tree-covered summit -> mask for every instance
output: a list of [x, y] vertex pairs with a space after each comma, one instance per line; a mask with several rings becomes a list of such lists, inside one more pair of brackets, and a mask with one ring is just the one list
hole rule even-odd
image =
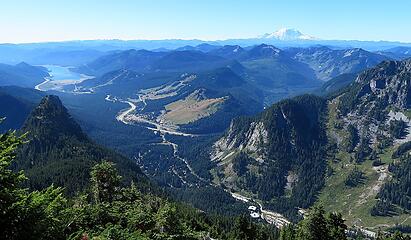
[[14, 169], [24, 169], [29, 179], [27, 182], [29, 187], [33, 189], [42, 189], [52, 184], [63, 187], [68, 193], [73, 194], [77, 191], [83, 190], [88, 184], [89, 174], [91, 167], [95, 164], [104, 160], [108, 160], [117, 164], [121, 172], [124, 176], [123, 181], [128, 183], [132, 180], [143, 179], [145, 178], [137, 164], [117, 153], [96, 144], [88, 138], [77, 123], [70, 115], [57, 96], [45, 96], [38, 106], [33, 110], [25, 122], [20, 132], [26, 135], [27, 144], [23, 145], [18, 149], [16, 161], [14, 165]]

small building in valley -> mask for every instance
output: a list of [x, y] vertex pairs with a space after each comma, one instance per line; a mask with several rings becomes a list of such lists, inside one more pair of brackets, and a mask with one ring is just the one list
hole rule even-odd
[[256, 211], [257, 209], [257, 207], [255, 206], [250, 206], [249, 205], [248, 210], [252, 211]]

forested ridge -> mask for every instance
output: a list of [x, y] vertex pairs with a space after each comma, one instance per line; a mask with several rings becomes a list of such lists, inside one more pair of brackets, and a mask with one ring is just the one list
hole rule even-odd
[[48, 186], [53, 183], [57, 186], [64, 187], [64, 191], [72, 195], [88, 186], [89, 173], [92, 166], [99, 162], [106, 160], [111, 161], [117, 164], [122, 175], [124, 184], [139, 180], [141, 183], [149, 181], [143, 175], [138, 165], [125, 157], [92, 142], [70, 115], [57, 96], [46, 96], [40, 103], [30, 114], [19, 133], [24, 134], [27, 143], [19, 147], [13, 167], [18, 170], [24, 170], [29, 179], [26, 184], [31, 189], [40, 190]]
[[[325, 132], [325, 120], [327, 108], [326, 101], [322, 98], [310, 95], [305, 95], [281, 101], [275, 104], [257, 116], [251, 117], [242, 117], [234, 120], [229, 130], [220, 141], [235, 145], [232, 151], [244, 148], [240, 152], [235, 154], [231, 161], [233, 171], [237, 177], [235, 188], [248, 191], [252, 193], [267, 204], [271, 209], [285, 213], [292, 218], [296, 218], [296, 207], [307, 208], [313, 204], [316, 199], [316, 195], [323, 185], [326, 167], [326, 156], [327, 138]], [[287, 178], [291, 173], [298, 181], [291, 183], [287, 191]], [[254, 127], [260, 123], [266, 133], [255, 133]], [[259, 139], [264, 139], [258, 144], [253, 143]], [[226, 179], [230, 179], [231, 175], [225, 175]], [[257, 136], [251, 139], [250, 135]], [[250, 143], [255, 145], [247, 147]], [[236, 142], [230, 143], [231, 139]]]
[[17, 137], [13, 131], [0, 135], [0, 182], [1, 186], [0, 193], [1, 210], [0, 215], [1, 228], [0, 233], [3, 239], [165, 239], [201, 239], [210, 235], [225, 239], [240, 239], [244, 236], [249, 236], [248, 239], [276, 239], [277, 231], [270, 226], [251, 223], [248, 217], [225, 218], [221, 217], [210, 217], [191, 207], [173, 202], [149, 193], [143, 193], [138, 190], [139, 181], [125, 186], [121, 185], [122, 178], [113, 163], [105, 161], [93, 166], [90, 173], [90, 187], [73, 197], [69, 197], [64, 194], [64, 189], [52, 185], [42, 190], [30, 191], [20, 185], [27, 179], [23, 171], [16, 172], [8, 169], [15, 157], [16, 148], [24, 143], [24, 137]]

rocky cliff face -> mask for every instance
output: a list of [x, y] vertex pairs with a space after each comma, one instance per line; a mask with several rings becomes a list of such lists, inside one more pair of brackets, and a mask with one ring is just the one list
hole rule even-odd
[[360, 75], [358, 77], [355, 81], [357, 84], [362, 85], [361, 91], [360, 91], [358, 96], [362, 102], [376, 98], [388, 105], [397, 107], [403, 109], [411, 106], [410, 84], [411, 78], [411, 59], [406, 61], [390, 61], [384, 62], [375, 68], [366, 71]]
[[395, 138], [389, 131], [389, 126], [393, 120], [401, 120], [408, 123], [410, 121], [405, 113], [411, 105], [411, 59], [404, 61], [387, 61], [380, 64], [374, 68], [367, 70], [358, 76], [348, 91], [337, 98], [340, 117], [343, 121], [345, 125], [354, 125], [357, 129], [362, 139], [371, 139], [370, 144], [377, 142], [379, 136], [391, 137]]
[[[315, 193], [320, 185], [325, 163], [322, 150], [326, 143], [325, 132], [323, 125], [323, 117], [326, 107], [325, 101], [317, 97], [307, 95], [279, 102], [255, 117], [236, 118], [231, 124], [225, 135], [215, 142], [210, 157], [216, 164], [214, 171], [215, 181], [234, 191], [240, 191], [254, 194], [263, 200], [278, 200], [286, 196], [290, 198], [290, 204], [294, 206], [303, 206], [312, 200]], [[316, 184], [308, 183], [315, 180]]]
[[229, 154], [239, 150], [240, 151], [245, 151], [249, 153], [255, 153], [258, 161], [263, 161], [266, 151], [265, 146], [268, 145], [268, 133], [265, 127], [263, 122], [251, 122], [248, 129], [244, 131], [239, 131], [235, 129], [235, 124], [231, 123], [226, 135], [214, 143], [213, 147], [213, 151], [211, 154], [211, 159], [217, 161], [222, 159]]
[[57, 96], [49, 95], [43, 98], [38, 106], [34, 108], [30, 115], [26, 120], [22, 129], [23, 132], [28, 132], [32, 135], [39, 139], [41, 138], [43, 141], [54, 142], [58, 140], [62, 136], [69, 136], [77, 139], [82, 141], [87, 139], [87, 137], [82, 131], [79, 125], [75, 121], [69, 114], [67, 110]]

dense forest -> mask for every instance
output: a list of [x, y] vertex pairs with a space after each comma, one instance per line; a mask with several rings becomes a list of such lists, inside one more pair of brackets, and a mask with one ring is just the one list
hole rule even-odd
[[11, 170], [10, 166], [16, 155], [16, 148], [24, 142], [24, 137], [17, 137], [13, 131], [0, 135], [0, 196], [1, 208], [0, 215], [1, 227], [0, 234], [3, 239], [161, 239], [200, 239], [211, 235], [223, 239], [277, 239], [277, 231], [270, 226], [252, 223], [248, 217], [222, 218], [210, 217], [193, 208], [173, 202], [149, 193], [143, 193], [139, 191], [137, 186], [140, 182], [133, 182], [129, 185], [121, 185], [121, 177], [114, 164], [108, 161], [104, 161], [92, 167], [90, 174], [90, 184], [88, 188], [74, 197], [67, 197], [64, 193], [64, 189], [52, 185], [42, 190], [30, 191], [21, 185], [26, 178], [23, 171], [16, 172]]
[[[313, 207], [303, 221], [296, 224], [290, 224], [280, 230], [262, 220], [255, 220], [244, 214], [244, 205], [219, 188], [213, 187], [188, 188], [183, 191], [171, 192], [170, 196], [153, 185], [136, 164], [124, 157], [92, 142], [68, 113], [57, 97], [47, 95], [31, 113], [19, 132], [8, 131], [0, 135], [0, 223], [2, 227], [0, 233], [3, 239], [179, 239], [349, 239], [361, 239], [361, 233], [353, 230], [348, 230], [341, 215], [336, 213], [327, 213], [319, 206]], [[294, 137], [295, 144], [301, 148], [285, 151], [285, 155], [279, 155], [282, 145], [270, 145], [270, 154], [278, 159], [282, 156], [295, 157], [293, 164], [301, 166], [298, 172], [300, 179], [299, 184], [294, 187], [292, 195], [277, 202], [277, 208], [292, 209], [293, 204], [302, 205], [311, 204], [315, 195], [316, 187], [321, 187], [325, 166], [316, 164], [312, 159], [320, 159], [316, 154], [324, 154], [325, 144], [321, 120], [324, 106], [322, 100], [314, 97], [307, 96], [283, 102], [280, 108], [290, 120], [305, 119], [304, 123], [309, 125], [295, 125], [290, 129]], [[245, 166], [252, 160], [245, 154], [240, 154], [234, 160], [234, 169], [238, 175], [247, 173]], [[271, 142], [290, 141], [287, 137], [281, 140], [279, 131], [269, 136]], [[380, 239], [407, 239], [404, 235], [396, 234], [391, 236], [380, 233]], [[184, 155], [195, 156], [195, 152], [201, 152], [198, 147], [182, 149]], [[271, 194], [269, 186], [276, 178], [259, 183], [267, 187], [267, 192]], [[267, 125], [275, 123], [270, 120], [274, 113], [263, 115]], [[191, 206], [177, 202], [176, 200], [197, 203]], [[196, 168], [210, 168], [201, 164], [200, 159]], [[299, 135], [304, 127], [311, 130]], [[228, 217], [224, 205], [230, 208]], [[404, 176], [399, 171], [398, 178]], [[273, 108], [268, 111], [277, 111]]]
[[377, 197], [383, 201], [385, 201], [389, 203], [396, 204], [402, 207], [407, 210], [411, 210], [411, 174], [410, 176], [411, 168], [411, 158], [410, 154], [405, 154], [400, 157], [400, 162], [389, 165], [389, 170], [393, 175], [393, 181], [386, 183], [379, 193]]
[[[269, 208], [285, 213], [289, 218], [297, 220], [296, 207], [306, 208], [312, 205], [316, 199], [316, 195], [323, 185], [326, 167], [325, 156], [327, 144], [324, 121], [327, 108], [326, 100], [309, 94], [278, 102], [255, 117], [243, 117], [234, 120], [230, 132], [225, 134], [227, 139], [240, 139], [236, 143], [234, 151], [247, 143], [252, 127], [261, 123], [267, 131], [267, 140], [256, 148], [261, 152], [253, 152], [249, 150], [244, 150], [235, 156], [231, 162], [234, 173], [239, 177], [236, 183], [237, 188], [251, 192], [266, 203]], [[297, 179], [287, 191], [286, 187], [287, 181], [287, 176], [292, 174]], [[255, 159], [255, 155], [262, 155], [263, 162]], [[258, 169], [253, 171], [249, 169]]]
[[[119, 239], [210, 239], [214, 238], [223, 239], [278, 239], [287, 240], [302, 239], [306, 240], [331, 239], [341, 240], [348, 239], [346, 233], [356, 236], [355, 239], [362, 239], [361, 233], [347, 231], [347, 227], [340, 214], [332, 213], [327, 213], [320, 207], [314, 207], [305, 219], [296, 225], [289, 225], [283, 228], [280, 232], [269, 225], [254, 223], [247, 216], [231, 217], [224, 217], [210, 216], [193, 208], [173, 202], [149, 193], [143, 193], [139, 191], [137, 186], [140, 182], [133, 182], [129, 185], [121, 186], [121, 178], [114, 164], [108, 161], [104, 161], [92, 167], [90, 174], [90, 186], [86, 190], [74, 197], [67, 197], [64, 193], [63, 189], [52, 185], [40, 191], [30, 191], [20, 186], [26, 178], [23, 171], [17, 172], [10, 170], [10, 166], [15, 157], [16, 148], [24, 142], [24, 137], [19, 137], [13, 132], [8, 132], [0, 135], [0, 223], [2, 227], [0, 233], [3, 239]], [[402, 240], [410, 238], [399, 233], [388, 235], [380, 233], [378, 239]]]
[[26, 120], [20, 132], [26, 136], [27, 143], [20, 147], [17, 152], [16, 160], [13, 164], [13, 168], [17, 170], [24, 170], [30, 180], [26, 182], [30, 189], [40, 190], [47, 187], [53, 183], [58, 186], [63, 187], [65, 192], [72, 195], [79, 191], [83, 190], [88, 184], [89, 174], [91, 167], [95, 164], [104, 160], [108, 160], [117, 164], [123, 177], [123, 181], [129, 183], [133, 180], [142, 182], [149, 182], [143, 175], [138, 165], [132, 162], [127, 158], [94, 143], [89, 138], [81, 129], [79, 125], [70, 116], [58, 97], [54, 96], [46, 96], [32, 112]]

